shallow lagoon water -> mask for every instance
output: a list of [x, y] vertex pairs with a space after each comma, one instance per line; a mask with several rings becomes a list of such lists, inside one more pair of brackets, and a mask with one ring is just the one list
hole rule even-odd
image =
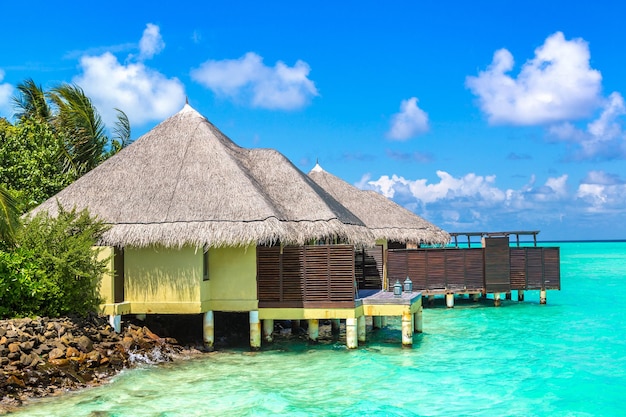
[[626, 325], [624, 319], [626, 296], [626, 242], [590, 243], [560, 243], [562, 291], [548, 291], [548, 305], [539, 305], [539, 292], [526, 292], [526, 302], [504, 301], [502, 307], [494, 308], [491, 300], [477, 303], [461, 300], [454, 309], [445, 309], [442, 302], [424, 311], [424, 333], [415, 336], [413, 349], [400, 348], [400, 322], [396, 321], [388, 328], [368, 334], [368, 342], [355, 350], [346, 350], [342, 340], [310, 345], [301, 340], [280, 341], [254, 354], [243, 349], [219, 352], [188, 361], [124, 372], [107, 385], [53, 398], [36, 401], [13, 415], [20, 416], [200, 416], [218, 415], [239, 416], [437, 416], [441, 415], [520, 416], [616, 416], [626, 414]]

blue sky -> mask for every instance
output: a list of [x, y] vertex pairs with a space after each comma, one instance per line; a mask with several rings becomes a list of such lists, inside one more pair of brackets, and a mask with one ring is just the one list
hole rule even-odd
[[90, 96], [106, 121], [111, 121], [116, 107], [127, 112], [136, 138], [189, 103], [242, 147], [274, 147], [307, 173], [318, 159], [324, 169], [362, 188], [375, 189], [448, 231], [541, 230], [540, 240], [626, 239], [626, 143], [624, 95], [626, 91], [626, 27], [619, 21], [626, 11], [621, 2], [600, 1], [575, 7], [564, 1], [491, 1], [475, 2], [399, 1], [387, 3], [363, 1], [308, 4], [286, 1], [260, 2], [178, 2], [31, 2], [27, 11], [15, 2], [4, 3], [0, 21], [0, 115], [12, 119], [10, 100], [16, 85], [30, 77], [47, 89], [65, 81], [79, 84]]

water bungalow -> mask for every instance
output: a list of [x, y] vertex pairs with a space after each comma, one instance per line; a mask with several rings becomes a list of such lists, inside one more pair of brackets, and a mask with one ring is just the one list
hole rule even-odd
[[102, 313], [108, 315], [113, 326], [119, 330], [122, 315], [171, 314], [202, 314], [204, 341], [211, 348], [214, 343], [214, 312], [245, 312], [249, 315], [251, 348], [259, 349], [262, 339], [271, 340], [275, 320], [307, 320], [309, 338], [317, 340], [320, 320], [345, 321], [347, 347], [354, 348], [366, 338], [365, 317], [373, 317], [374, 326], [384, 326], [384, 316], [402, 316], [402, 345], [412, 345], [413, 334], [422, 330], [422, 294], [507, 291], [518, 286], [504, 284], [503, 268], [508, 265], [509, 281], [535, 285], [535, 260], [542, 258], [542, 285], [546, 284], [546, 270], [552, 274], [547, 281], [553, 282], [558, 253], [530, 251], [504, 253], [504, 240], [486, 235], [484, 248], [443, 248], [452, 239], [449, 234], [377, 193], [359, 190], [317, 167], [306, 176], [281, 154], [273, 149], [247, 149], [238, 146], [189, 105], [34, 210], [44, 210], [55, 216], [58, 207], [86, 209], [112, 227], [101, 237], [99, 256], [109, 261], [109, 271], [101, 283]]

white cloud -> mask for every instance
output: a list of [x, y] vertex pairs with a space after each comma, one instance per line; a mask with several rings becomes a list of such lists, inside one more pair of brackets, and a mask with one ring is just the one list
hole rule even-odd
[[626, 107], [622, 96], [618, 92], [613, 92], [604, 103], [601, 113], [598, 118], [588, 124], [585, 130], [579, 129], [570, 123], [553, 126], [549, 129], [549, 134], [560, 140], [571, 142], [579, 145], [572, 158], [582, 160], [609, 159], [619, 159], [626, 158], [626, 135], [623, 130], [619, 119], [626, 113]]
[[165, 46], [165, 44], [160, 33], [160, 27], [151, 23], [148, 23], [145, 28], [141, 39], [139, 43], [140, 54], [139, 57], [140, 60], [150, 59], [163, 50]]
[[14, 87], [8, 83], [1, 83], [5, 75], [4, 71], [0, 68], [0, 117], [4, 117], [9, 118], [12, 113], [12, 109], [11, 98], [13, 94]]
[[493, 124], [536, 125], [553, 123], [586, 117], [596, 108], [600, 100], [601, 86], [601, 73], [590, 67], [590, 55], [587, 43], [581, 39], [566, 40], [562, 32], [557, 32], [546, 39], [543, 45], [535, 50], [535, 57], [524, 64], [516, 79], [507, 74], [513, 69], [514, 61], [512, 54], [506, 48], [496, 51], [491, 65], [477, 76], [467, 76], [466, 86], [478, 97], [481, 109], [488, 117], [489, 122]]
[[590, 171], [579, 185], [576, 196], [588, 204], [588, 211], [593, 212], [625, 212], [626, 208], [623, 203], [626, 201], [626, 181], [622, 180], [616, 175], [607, 173], [603, 171]]
[[273, 67], [269, 67], [263, 64], [263, 58], [255, 53], [249, 52], [240, 58], [229, 60], [210, 60], [205, 62], [191, 72], [192, 78], [218, 95], [224, 96], [236, 100], [242, 100], [251, 106], [270, 109], [292, 110], [304, 107], [318, 92], [313, 82], [308, 77], [311, 68], [306, 62], [298, 60], [292, 68], [280, 61]]
[[575, 198], [567, 191], [568, 174], [547, 178], [543, 185], [535, 185], [536, 180], [533, 174], [529, 182], [518, 189], [504, 189], [497, 186], [495, 175], [479, 175], [471, 173], [456, 177], [444, 171], [437, 171], [438, 182], [429, 183], [427, 179], [408, 179], [395, 175], [389, 176], [385, 175], [376, 180], [371, 180], [364, 176], [359, 183], [360, 188], [370, 188], [425, 217], [429, 220], [445, 228], [489, 230], [519, 228], [518, 223], [529, 223], [527, 227], [536, 228], [538, 223], [560, 219], [564, 210], [570, 209], [570, 204]]
[[[142, 62], [129, 62], [122, 65], [110, 51], [97, 56], [84, 55], [80, 60], [80, 65], [82, 73], [75, 77], [72, 81], [82, 87], [87, 95], [91, 98], [104, 120], [110, 126], [114, 121], [116, 116], [115, 107], [123, 110], [127, 115], [132, 125], [140, 125], [151, 120], [161, 120], [180, 110], [185, 101], [185, 94], [183, 84], [176, 78], [168, 78], [161, 73], [147, 66]], [[160, 38], [158, 26], [148, 24], [140, 43], [140, 56], [144, 58], [151, 57], [162, 49], [164, 44]], [[132, 61], [131, 55], [128, 61]]]
[[394, 175], [390, 178], [389, 176], [381, 176], [378, 180], [369, 182], [375, 189], [384, 195], [389, 198], [393, 198], [399, 186], [409, 190], [412, 196], [424, 204], [432, 203], [441, 200], [450, 200], [469, 197], [477, 198], [477, 202], [481, 201], [490, 204], [500, 203], [504, 201], [506, 197], [506, 193], [494, 186], [495, 182], [495, 175], [489, 176], [480, 176], [472, 173], [456, 178], [444, 171], [439, 170], [436, 173], [439, 178], [439, 183], [427, 184], [427, 179], [410, 180]]
[[427, 131], [429, 127], [428, 122], [428, 114], [419, 108], [417, 104], [418, 100], [415, 96], [407, 100], [402, 100], [400, 108], [400, 112], [392, 116], [390, 131], [387, 132], [387, 136], [391, 139], [400, 140], [405, 140], [418, 135]]

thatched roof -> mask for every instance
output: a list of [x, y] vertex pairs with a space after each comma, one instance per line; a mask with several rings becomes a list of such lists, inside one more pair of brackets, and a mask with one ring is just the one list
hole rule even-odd
[[308, 175], [321, 187], [334, 197], [338, 201], [359, 217], [374, 234], [377, 239], [382, 239], [404, 243], [447, 244], [450, 240], [450, 235], [438, 227], [376, 192], [361, 190], [325, 171], [317, 164]]
[[245, 149], [238, 146], [188, 104], [182, 110], [88, 173], [34, 210], [45, 210], [56, 216], [58, 202], [65, 208], [89, 209], [90, 213], [112, 226], [100, 244], [116, 246], [134, 246], [143, 247], [156, 244], [171, 247], [189, 245], [213, 247], [218, 246], [239, 246], [251, 244], [268, 244], [276, 242], [302, 244], [313, 239], [337, 238], [354, 244], [370, 244], [375, 240], [360, 219], [339, 203], [277, 151], [268, 149]]

